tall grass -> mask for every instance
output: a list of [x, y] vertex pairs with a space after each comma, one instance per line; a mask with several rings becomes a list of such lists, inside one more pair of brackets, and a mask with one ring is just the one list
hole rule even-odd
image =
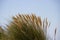
[[[12, 21], [9, 21], [11, 22], [7, 25], [5, 31], [4, 29], [0, 28], [1, 30], [0, 33], [0, 40], [46, 40], [46, 35], [44, 29], [45, 26], [43, 21], [42, 21], [40, 17], [35, 16], [34, 14], [30, 15], [25, 14], [27, 15], [23, 14], [19, 14], [17, 15], [12, 17]], [[47, 23], [46, 27], [48, 25]], [[1, 33], [2, 30], [4, 31], [2, 32]], [[48, 23], [47, 20], [46, 22]]]

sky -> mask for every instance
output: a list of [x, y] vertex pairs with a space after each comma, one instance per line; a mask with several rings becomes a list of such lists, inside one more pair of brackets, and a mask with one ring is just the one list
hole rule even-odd
[[59, 19], [60, 20], [59, 16], [60, 18], [60, 11], [59, 13], [60, 9], [59, 10], [60, 4], [59, 6], [60, 2], [59, 0], [0, 0], [0, 25], [4, 25], [4, 24], [8, 23], [12, 16], [14, 16], [19, 13], [22, 14], [32, 14], [32, 13], [36, 15], [41, 17], [42, 19], [47, 18], [49, 19], [47, 20], [51, 23], [49, 29], [48, 30], [48, 34], [52, 37], [50, 38], [55, 38], [53, 37], [54, 35], [54, 29], [57, 28], [57, 33], [56, 40], [59, 40], [60, 38], [60, 34], [59, 36], [60, 32], [59, 33], [60, 29], [60, 26], [59, 28], [60, 25], [59, 26], [60, 23]]

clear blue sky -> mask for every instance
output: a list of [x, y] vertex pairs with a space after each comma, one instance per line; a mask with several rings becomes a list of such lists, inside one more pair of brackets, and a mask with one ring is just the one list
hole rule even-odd
[[17, 13], [24, 14], [24, 13], [27, 14], [25, 13], [29, 14], [34, 13], [38, 16], [41, 16], [42, 19], [46, 18], [46, 16], [51, 23], [50, 27], [48, 31], [48, 32], [51, 36], [52, 38], [54, 33], [52, 32], [54, 32], [54, 28], [57, 27], [58, 28], [57, 35], [57, 40], [59, 40], [60, 38], [59, 39], [60, 35], [58, 34], [60, 34], [59, 30], [60, 32], [59, 28], [60, 30], [59, 23], [60, 23], [59, 19], [60, 21], [59, 16], [60, 18], [59, 14], [60, 16], [59, 11], [60, 9], [59, 8], [60, 4], [59, 6], [59, 0], [0, 0], [0, 25], [2, 25], [8, 22], [6, 21], [11, 19], [10, 18], [14, 15], [19, 14]]

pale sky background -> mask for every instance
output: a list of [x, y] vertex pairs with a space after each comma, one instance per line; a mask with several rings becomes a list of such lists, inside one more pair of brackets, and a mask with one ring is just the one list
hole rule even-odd
[[0, 0], [0, 25], [3, 25], [7, 23], [8, 22], [10, 22], [7, 20], [10, 20], [12, 16], [18, 14], [18, 13], [22, 14], [26, 13], [24, 14], [29, 14], [33, 13], [37, 15], [38, 16], [39, 16], [43, 19], [47, 17], [49, 21], [51, 24], [48, 30], [48, 32], [52, 39], [54, 35], [54, 30], [57, 26], [57, 33], [56, 40], [60, 40], [60, 11], [59, 13], [60, 9], [60, 4], [59, 6], [60, 2], [59, 0]]

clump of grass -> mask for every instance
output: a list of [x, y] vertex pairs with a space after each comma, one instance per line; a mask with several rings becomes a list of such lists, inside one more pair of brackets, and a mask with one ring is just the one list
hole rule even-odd
[[46, 34], [45, 36], [44, 31], [42, 27], [43, 27], [43, 24], [41, 18], [34, 15], [35, 14], [29, 15], [25, 15], [21, 14], [23, 15], [18, 14], [18, 15], [12, 17], [12, 21], [5, 27], [7, 27], [5, 32], [6, 36], [2, 37], [2, 39], [3, 40], [5, 40], [3, 38], [6, 37], [6, 40], [46, 40]]

